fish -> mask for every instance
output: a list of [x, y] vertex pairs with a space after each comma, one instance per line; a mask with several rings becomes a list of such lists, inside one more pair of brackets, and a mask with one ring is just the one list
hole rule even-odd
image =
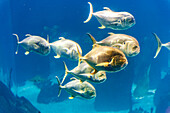
[[80, 97], [86, 99], [92, 99], [96, 97], [96, 90], [93, 85], [86, 81], [82, 82], [81, 80], [75, 78], [75, 77], [70, 79], [72, 80], [63, 86], [62, 84], [61, 84], [59, 79], [57, 75], [56, 78], [58, 82], [59, 88], [58, 97], [60, 96], [61, 90], [62, 89], [66, 90], [71, 96], [70, 95], [69, 99], [73, 99], [75, 97]]
[[95, 39], [90, 33], [87, 33], [87, 34], [91, 39], [93, 42], [93, 46], [94, 48], [96, 44], [99, 45], [104, 46], [108, 46], [117, 48], [124, 52], [125, 55], [129, 57], [133, 57], [139, 54], [140, 52], [140, 47], [138, 41], [137, 42], [136, 38], [133, 37], [125, 34], [115, 34], [111, 32], [110, 32], [107, 34], [111, 35], [102, 40], [98, 42]]
[[26, 38], [21, 41], [19, 41], [19, 38], [17, 34], [12, 34], [17, 37], [17, 49], [15, 53], [16, 54], [18, 54], [18, 46], [20, 45], [26, 50], [25, 55], [27, 55], [31, 52], [32, 52], [42, 55], [47, 56], [50, 52], [49, 37], [47, 34], [47, 40], [46, 40], [43, 38], [42, 37], [28, 34], [24, 35], [28, 37]]
[[134, 88], [133, 95], [136, 99], [141, 99], [148, 95], [154, 94], [151, 92], [149, 92], [149, 85], [150, 81], [149, 76], [151, 67], [151, 63], [149, 66], [148, 65], [146, 69], [145, 67], [145, 72], [143, 76], [139, 78], [137, 79], [139, 79], [136, 84], [133, 84]]
[[28, 81], [30, 81], [36, 83], [38, 83], [46, 81], [47, 80], [39, 75], [37, 75], [35, 76]]
[[94, 70], [92, 74], [96, 74], [99, 71], [113, 72], [117, 72], [123, 69], [127, 66], [128, 62], [128, 61], [124, 53], [120, 50], [119, 49], [107, 46], [101, 46], [99, 45], [97, 46], [90, 51], [84, 56], [81, 56], [79, 53], [79, 61], [78, 65], [80, 65], [80, 62], [83, 61], [87, 62], [93, 69], [94, 67]]
[[78, 56], [77, 47], [75, 46], [78, 46], [78, 50], [80, 51], [80, 54], [82, 54], [82, 50], [79, 44], [71, 40], [67, 39], [66, 39], [63, 37], [59, 37], [60, 40], [58, 40], [54, 42], [50, 43], [51, 46], [53, 50], [57, 55], [53, 57], [55, 58], [57, 58], [64, 57], [72, 60], [76, 60], [75, 61], [79, 59]]
[[163, 46], [167, 48], [169, 51], [170, 49], [170, 42], [168, 42], [164, 44], [163, 44], [159, 38], [156, 34], [157, 33], [152, 33], [156, 39], [158, 44], [158, 47], [156, 53], [154, 57], [155, 59], [157, 57], [162, 47]]
[[123, 30], [128, 29], [135, 25], [136, 23], [135, 19], [133, 15], [127, 12], [115, 12], [110, 9], [111, 8], [106, 7], [102, 8], [105, 10], [101, 11], [100, 11], [93, 13], [93, 7], [91, 3], [89, 1], [88, 3], [90, 6], [90, 12], [88, 17], [87, 20], [84, 21], [84, 23], [87, 23], [91, 18], [93, 14], [97, 19], [101, 25], [101, 27], [98, 27], [99, 29], [110, 28], [114, 30]]
[[80, 63], [80, 65], [69, 71], [64, 61], [65, 71], [65, 76], [62, 82], [60, 83], [62, 83], [67, 75], [67, 74], [71, 74], [82, 81], [87, 81], [95, 83], [101, 83], [105, 81], [106, 79], [106, 73], [103, 71], [98, 71], [96, 74], [92, 75], [94, 74], [90, 74], [95, 70], [91, 67], [85, 62]]

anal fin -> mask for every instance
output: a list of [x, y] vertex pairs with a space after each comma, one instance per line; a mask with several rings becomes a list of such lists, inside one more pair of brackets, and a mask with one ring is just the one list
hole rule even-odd
[[25, 55], [28, 55], [29, 53], [29, 51], [27, 51], [26, 50]]
[[107, 28], [103, 25], [100, 27], [97, 28], [102, 29]]
[[70, 99], [74, 99], [74, 96], [72, 95], [68, 98]]
[[58, 53], [55, 57], [54, 55], [54, 58], [60, 58], [61, 57]]

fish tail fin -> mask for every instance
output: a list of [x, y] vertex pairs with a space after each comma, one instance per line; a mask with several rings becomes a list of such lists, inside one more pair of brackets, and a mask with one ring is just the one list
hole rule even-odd
[[18, 50], [19, 42], [19, 38], [17, 34], [13, 34], [15, 37], [16, 35], [17, 41], [17, 49], [15, 53], [16, 54], [18, 54]]
[[58, 97], [59, 97], [61, 93], [61, 88], [62, 90], [60, 81], [57, 75], [56, 77], [59, 87]]
[[90, 21], [91, 18], [93, 13], [93, 7], [91, 3], [89, 1], [88, 3], [90, 6], [90, 12], [88, 17], [87, 20], [84, 21], [84, 23], [88, 23], [86, 22]]
[[158, 36], [154, 33], [153, 34], [155, 37], [157, 41], [158, 45], [158, 47], [155, 55], [154, 58], [156, 58], [160, 51], [162, 47], [162, 44]]
[[68, 71], [69, 71], [67, 67], [65, 62], [63, 61], [65, 69], [65, 74], [61, 83], [62, 84], [67, 76], [68, 75]]
[[79, 58], [78, 61], [78, 65], [79, 67], [83, 57], [82, 56], [80, 53], [79, 48], [78, 50], [78, 45], [76, 45], [77, 50]]

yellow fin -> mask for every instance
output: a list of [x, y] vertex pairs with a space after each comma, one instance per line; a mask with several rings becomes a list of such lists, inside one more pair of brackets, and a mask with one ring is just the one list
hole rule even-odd
[[78, 54], [79, 58], [78, 63], [78, 68], [80, 65], [81, 61], [83, 57], [82, 57], [78, 48], [78, 45], [76, 45], [76, 47]]
[[29, 53], [29, 51], [27, 51], [26, 50], [25, 55], [28, 55]]
[[93, 7], [91, 3], [89, 1], [88, 3], [90, 6], [90, 12], [88, 17], [87, 20], [84, 21], [84, 23], [88, 23], [86, 22], [90, 21], [91, 18], [93, 13]]
[[97, 41], [95, 39], [90, 33], [87, 33], [87, 34], [91, 39], [94, 45], [95, 44], [96, 44]]
[[100, 27], [97, 28], [102, 29], [107, 28], [103, 25]]
[[60, 58], [61, 57], [58, 53], [55, 57], [54, 55], [54, 58]]
[[95, 66], [101, 66], [108, 67], [110, 63], [108, 62], [102, 62], [104, 63], [100, 63]]
[[97, 73], [98, 72], [95, 68], [94, 70], [91, 74], [93, 75]]
[[74, 99], [74, 96], [70, 96], [72, 97], [69, 97], [69, 99]]
[[155, 37], [157, 41], [158, 45], [158, 47], [155, 55], [154, 58], [156, 58], [160, 51], [162, 47], [162, 44], [158, 36], [154, 33], [153, 34]]

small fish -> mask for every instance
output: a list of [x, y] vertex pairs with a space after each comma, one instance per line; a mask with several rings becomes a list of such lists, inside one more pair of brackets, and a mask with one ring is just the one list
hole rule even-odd
[[53, 50], [57, 55], [53, 57], [56, 58], [64, 57], [74, 60], [78, 60], [78, 54], [76, 46], [78, 46], [78, 50], [80, 51], [80, 54], [82, 54], [82, 50], [79, 44], [71, 40], [67, 39], [66, 39], [63, 37], [59, 37], [60, 40], [56, 41], [52, 43], [50, 43], [51, 46]]
[[26, 49], [25, 55], [28, 55], [30, 51], [31, 52], [34, 52], [38, 54], [46, 56], [47, 55], [51, 52], [50, 51], [49, 38], [47, 35], [47, 40], [46, 40], [43, 38], [39, 36], [29, 35], [31, 34], [28, 34], [24, 35], [28, 37], [26, 38], [21, 41], [19, 41], [19, 38], [17, 34], [12, 34], [15, 35], [17, 38], [17, 42], [18, 40], [17, 45], [17, 52], [16, 50], [15, 54], [18, 54], [18, 47], [19, 45], [23, 46], [24, 49]]
[[62, 85], [60, 82], [59, 78], [56, 76], [57, 82], [58, 80], [59, 90], [58, 97], [60, 96], [61, 90], [61, 89], [65, 89], [71, 96], [70, 95], [69, 99], [73, 99], [75, 97], [80, 97], [86, 99], [92, 99], [96, 97], [96, 91], [93, 85], [92, 86], [89, 82], [85, 81], [83, 82], [80, 80], [75, 78], [71, 78], [72, 81], [69, 82], [63, 86]]
[[[74, 76], [82, 81], [87, 81], [95, 83], [101, 83], [105, 81], [106, 79], [106, 73], [103, 71], [98, 71], [96, 74], [92, 75], [94, 74], [90, 74], [95, 70], [91, 67], [85, 62], [79, 63], [81, 64], [73, 69], [74, 70], [69, 71], [64, 61], [65, 71], [65, 75], [63, 80], [64, 82], [64, 80], [67, 75], [67, 74], [71, 74], [74, 75]], [[62, 82], [61, 83], [62, 85]]]
[[154, 33], [153, 34], [155, 37], [157, 41], [158, 45], [158, 47], [155, 55], [154, 58], [156, 58], [160, 51], [162, 47], [163, 46], [167, 48], [169, 51], [170, 49], [170, 42], [168, 42], [164, 44], [162, 43], [158, 36]]
[[35, 83], [38, 83], [43, 82], [47, 79], [40, 77], [42, 76], [37, 75], [35, 76], [28, 81], [31, 81]]
[[86, 62], [93, 68], [94, 68], [94, 72], [91, 74], [95, 74], [99, 71], [113, 72], [117, 72], [123, 69], [127, 66], [128, 62], [126, 57], [124, 53], [120, 50], [116, 48], [105, 46], [101, 46], [99, 45], [97, 46], [90, 51], [84, 56], [82, 57], [79, 53], [79, 64], [80, 66], [80, 61], [82, 60]]
[[133, 37], [125, 34], [121, 34], [107, 33], [111, 35], [102, 40], [98, 42], [95, 39], [91, 34], [87, 33], [87, 34], [91, 39], [93, 42], [93, 46], [94, 48], [96, 44], [104, 46], [109, 46], [117, 48], [124, 52], [125, 55], [126, 53], [126, 56], [131, 57], [138, 55], [140, 51], [140, 47], [138, 41]]
[[93, 7], [91, 3], [89, 1], [88, 3], [90, 6], [90, 11], [88, 19], [85, 21], [83, 22], [86, 23], [91, 19], [92, 15], [94, 15], [102, 26], [97, 28], [100, 28], [98, 29], [110, 28], [114, 30], [124, 30], [129, 28], [135, 25], [136, 23], [135, 19], [133, 15], [127, 12], [115, 12], [108, 8], [109, 7], [104, 7], [103, 9], [105, 10], [101, 11], [100, 11], [93, 13]]

